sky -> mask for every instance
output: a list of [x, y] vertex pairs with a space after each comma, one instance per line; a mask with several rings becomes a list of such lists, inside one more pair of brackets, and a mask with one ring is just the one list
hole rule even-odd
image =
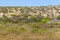
[[60, 5], [60, 0], [0, 0], [0, 6], [41, 6], [54, 5]]

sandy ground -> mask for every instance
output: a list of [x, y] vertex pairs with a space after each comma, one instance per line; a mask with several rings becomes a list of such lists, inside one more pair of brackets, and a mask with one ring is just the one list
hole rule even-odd
[[50, 32], [38, 33], [33, 33], [29, 32], [21, 33], [15, 33], [17, 32], [13, 33], [5, 34], [0, 34], [0, 40], [60, 40], [60, 32], [58, 31], [56, 32]]

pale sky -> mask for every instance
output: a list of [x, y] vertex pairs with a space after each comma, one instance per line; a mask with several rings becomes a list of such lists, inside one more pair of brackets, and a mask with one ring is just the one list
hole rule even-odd
[[60, 5], [60, 0], [0, 0], [0, 6], [40, 6], [53, 5]]

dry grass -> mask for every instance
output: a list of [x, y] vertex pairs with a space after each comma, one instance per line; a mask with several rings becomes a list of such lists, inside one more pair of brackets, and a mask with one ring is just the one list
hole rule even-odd
[[26, 32], [24, 33], [19, 34], [15, 33], [10, 33], [6, 35], [7, 34], [3, 35], [0, 34], [0, 40], [60, 40], [60, 32], [51, 32], [39, 33], [30, 33]]
[[[60, 40], [60, 30], [58, 31], [58, 29], [55, 30], [54, 29], [46, 30], [44, 29], [39, 30], [39, 32], [37, 31], [36, 32], [32, 32], [32, 24], [34, 24], [34, 26], [36, 25], [37, 27], [39, 27], [38, 25], [43, 25], [43, 24], [40, 24], [38, 23], [38, 24], [31, 23], [31, 24], [22, 24], [22, 25], [19, 25], [19, 24], [11, 24], [12, 23], [0, 24], [1, 27], [1, 30], [0, 30], [0, 40]], [[52, 30], [54, 30], [53, 32]], [[34, 28], [34, 27], [33, 28]], [[35, 28], [36, 28], [36, 27]], [[41, 27], [40, 27], [41, 28]], [[60, 29], [60, 28], [59, 29]]]

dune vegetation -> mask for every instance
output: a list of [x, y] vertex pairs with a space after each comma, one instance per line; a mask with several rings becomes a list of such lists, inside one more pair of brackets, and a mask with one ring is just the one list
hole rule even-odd
[[60, 6], [45, 6], [37, 7], [33, 6], [35, 7], [0, 7], [0, 40], [60, 40], [60, 12], [59, 8]]

